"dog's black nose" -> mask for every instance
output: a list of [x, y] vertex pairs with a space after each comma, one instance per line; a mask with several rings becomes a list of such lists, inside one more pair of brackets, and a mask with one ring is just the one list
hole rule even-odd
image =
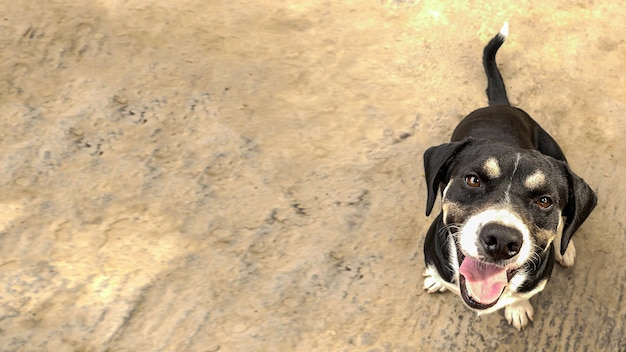
[[523, 242], [521, 233], [516, 229], [506, 226], [494, 223], [489, 223], [484, 226], [480, 232], [479, 238], [481, 244], [488, 256], [495, 260], [507, 260], [518, 254], [521, 248]]

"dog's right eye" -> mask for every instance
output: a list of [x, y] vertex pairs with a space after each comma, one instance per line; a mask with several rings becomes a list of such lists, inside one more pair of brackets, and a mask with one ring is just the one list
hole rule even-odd
[[481, 182], [478, 176], [474, 175], [469, 175], [465, 176], [465, 181], [468, 186], [473, 187], [479, 187], [481, 184]]

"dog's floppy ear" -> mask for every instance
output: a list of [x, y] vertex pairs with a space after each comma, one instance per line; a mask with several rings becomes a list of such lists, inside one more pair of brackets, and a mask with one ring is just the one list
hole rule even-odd
[[428, 193], [427, 197], [426, 216], [430, 215], [436, 199], [439, 186], [442, 181], [447, 183], [448, 171], [451, 163], [456, 155], [466, 146], [472, 141], [470, 140], [466, 140], [461, 142], [455, 142], [447, 143], [427, 149], [423, 156], [426, 181]]
[[564, 207], [562, 215], [566, 217], [563, 231], [560, 252], [563, 256], [574, 233], [583, 223], [597, 204], [597, 197], [595, 193], [584, 180], [572, 172], [567, 165], [564, 163], [568, 180], [569, 191], [567, 204]]

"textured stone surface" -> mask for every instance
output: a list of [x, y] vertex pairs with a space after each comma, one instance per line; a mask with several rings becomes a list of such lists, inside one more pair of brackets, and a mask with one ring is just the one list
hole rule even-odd
[[[0, 22], [0, 275], [0, 350], [7, 351], [376, 351], [480, 350], [621, 351], [626, 349], [625, 183], [626, 163], [625, 7], [617, 2], [558, 1], [529, 5], [455, 1], [453, 6], [437, 1], [109, 1], [61, 2], [3, 1]], [[486, 104], [484, 75], [480, 66], [482, 47], [507, 19], [512, 31], [498, 58], [511, 101], [531, 113], [560, 143], [574, 168], [599, 194], [598, 208], [576, 235], [578, 257], [574, 269], [557, 268], [546, 290], [534, 298], [535, 322], [521, 333], [507, 325], [501, 313], [477, 317], [450, 294], [429, 295], [422, 292], [422, 241], [431, 219], [424, 217], [425, 193], [421, 156], [426, 147], [446, 141], [452, 128], [468, 112]]]

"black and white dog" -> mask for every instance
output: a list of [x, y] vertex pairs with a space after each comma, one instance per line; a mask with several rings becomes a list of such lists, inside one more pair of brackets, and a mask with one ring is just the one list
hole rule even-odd
[[451, 142], [429, 148], [423, 156], [428, 193], [426, 215], [430, 215], [440, 188], [442, 197], [442, 210], [430, 227], [424, 245], [426, 267], [424, 287], [429, 293], [450, 290], [460, 295], [466, 305], [480, 314], [490, 313], [503, 308], [506, 319], [520, 331], [533, 317], [533, 309], [528, 299], [543, 290], [550, 276], [555, 260], [565, 267], [571, 267], [576, 256], [572, 236], [586, 219], [596, 205], [596, 195], [584, 181], [570, 170], [562, 151], [553, 138], [522, 110], [510, 106], [503, 81], [495, 61], [496, 53], [508, 34], [508, 23], [484, 48], [483, 64], [488, 80], [487, 93], [490, 106], [472, 112], [459, 123], [452, 135]]

